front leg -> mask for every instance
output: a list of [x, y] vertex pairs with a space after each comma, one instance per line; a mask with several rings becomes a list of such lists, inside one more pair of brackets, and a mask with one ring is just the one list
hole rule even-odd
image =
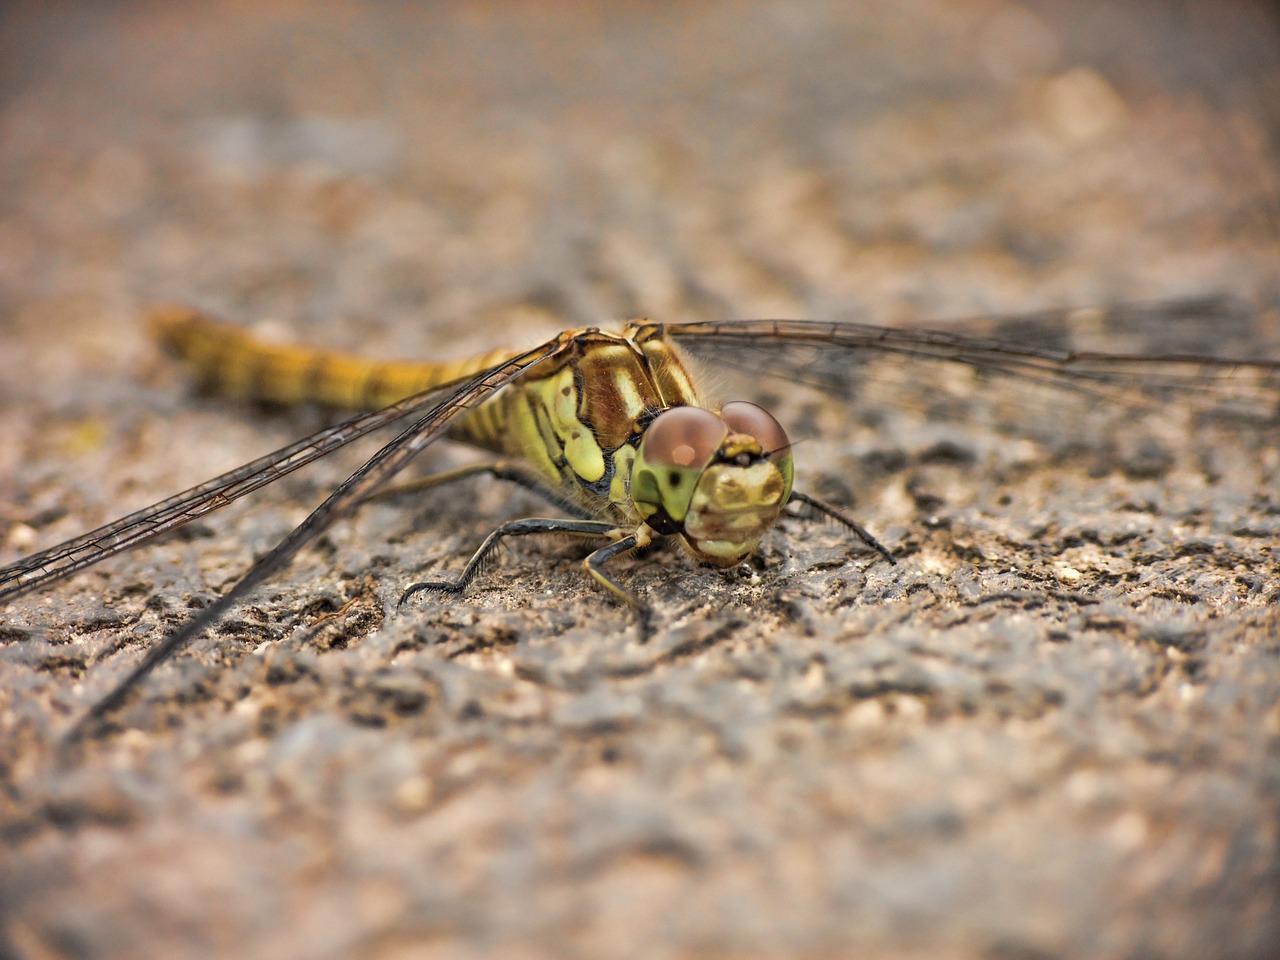
[[555, 518], [529, 518], [505, 523], [489, 534], [469, 560], [460, 575], [454, 580], [423, 581], [412, 584], [404, 591], [398, 603], [402, 605], [415, 594], [427, 591], [437, 591], [461, 595], [476, 577], [491, 554], [505, 537], [535, 534], [558, 534], [589, 538], [616, 538], [620, 532], [614, 524], [602, 521]]
[[583, 560], [583, 567], [590, 576], [617, 599], [633, 608], [638, 614], [639, 643], [647, 643], [652, 633], [652, 608], [605, 571], [604, 564], [615, 557], [649, 544], [652, 536], [650, 529], [643, 525], [636, 532], [598, 549]]
[[891, 564], [896, 565], [896, 561], [891, 552], [861, 525], [830, 504], [796, 490], [792, 490], [789, 501], [801, 503], [809, 507], [811, 511], [833, 520], [852, 532], [865, 544], [877, 552]]

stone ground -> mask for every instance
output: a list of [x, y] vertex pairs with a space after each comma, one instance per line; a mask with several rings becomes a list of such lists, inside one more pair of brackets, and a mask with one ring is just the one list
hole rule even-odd
[[[828, 526], [787, 520], [755, 563], [724, 575], [660, 551], [618, 567], [658, 609], [657, 636], [641, 647], [627, 615], [581, 581], [571, 545], [515, 544], [469, 597], [395, 611], [399, 588], [427, 571], [450, 568], [495, 523], [540, 508], [495, 484], [367, 507], [145, 686], [108, 733], [65, 764], [53, 755], [59, 734], [175, 624], [222, 592], [360, 460], [351, 450], [165, 540], [0, 609], [0, 955], [19, 957], [602, 957], [1263, 958], [1280, 956], [1280, 509], [1276, 426], [1209, 417], [1213, 396], [1156, 405], [880, 362], [860, 377], [858, 395], [832, 399], [759, 380], [796, 434], [803, 483], [847, 504], [899, 554], [898, 567], [876, 562]], [[1239, 325], [1200, 309], [1178, 328], [1201, 342], [1280, 358], [1275, 306], [1280, 227], [1280, 14], [1268, 3], [867, 2], [545, 3], [164, 2], [37, 4], [0, 13], [0, 563], [52, 544], [281, 446], [326, 422], [323, 410], [272, 413], [194, 394], [145, 337], [146, 307], [176, 300], [299, 338], [384, 355], [445, 356], [640, 314], [669, 319], [802, 315], [887, 323], [1227, 294]], [[1169, 349], [1172, 334], [1079, 314], [1112, 349]]]

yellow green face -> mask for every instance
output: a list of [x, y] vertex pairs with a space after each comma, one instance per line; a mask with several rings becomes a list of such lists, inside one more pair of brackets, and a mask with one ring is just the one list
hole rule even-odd
[[693, 406], [672, 407], [659, 415], [647, 429], [639, 445], [631, 475], [630, 497], [641, 518], [660, 535], [681, 535], [696, 556], [708, 563], [729, 567], [753, 553], [762, 535], [775, 521], [790, 497], [794, 472], [790, 441], [778, 421], [762, 408], [744, 401], [726, 404], [719, 414]]

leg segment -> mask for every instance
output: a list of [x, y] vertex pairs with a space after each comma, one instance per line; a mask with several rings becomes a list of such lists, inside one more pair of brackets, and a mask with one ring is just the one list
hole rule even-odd
[[504, 460], [487, 463], [473, 464], [431, 475], [387, 488], [370, 497], [369, 501], [386, 499], [409, 493], [415, 493], [458, 481], [484, 475], [515, 483], [536, 494], [546, 501], [580, 519], [589, 519], [590, 515], [565, 495], [562, 489], [548, 482], [541, 474], [518, 463]]
[[866, 545], [877, 552], [891, 564], [897, 565], [891, 552], [874, 537], [869, 531], [834, 507], [825, 502], [796, 490], [792, 490], [789, 502], [798, 502], [806, 505], [815, 513], [828, 517], [852, 532]]
[[646, 643], [650, 637], [652, 625], [652, 609], [604, 570], [604, 564], [615, 557], [633, 550], [641, 545], [641, 538], [632, 534], [604, 546], [590, 554], [583, 562], [583, 567], [590, 576], [616, 598], [636, 610], [639, 618], [639, 643]]
[[609, 522], [558, 518], [530, 518], [505, 523], [489, 534], [472, 556], [459, 576], [454, 580], [425, 581], [412, 584], [402, 594], [398, 605], [403, 605], [412, 595], [430, 590], [459, 594], [464, 592], [479, 572], [493, 551], [505, 537], [533, 534], [557, 534], [591, 538], [608, 538], [618, 535], [617, 526]]

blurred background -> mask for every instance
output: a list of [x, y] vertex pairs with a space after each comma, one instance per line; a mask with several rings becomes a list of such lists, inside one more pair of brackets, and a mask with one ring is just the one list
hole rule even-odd
[[1277, 214], [1277, 10], [1271, 3], [1140, 0], [1109, 4], [970, 2], [814, 2], [644, 3], [47, 3], [13, 6], [4, 15], [2, 289], [9, 323], [42, 298], [73, 299], [124, 328], [141, 303], [177, 298], [239, 317], [278, 316], [301, 325], [343, 319], [365, 336], [413, 337], [413, 329], [516, 323], [512, 313], [543, 310], [557, 328], [631, 317], [826, 316], [894, 321], [1221, 292], [1250, 296], [1275, 279]]
[[[270, 317], [292, 337], [388, 355], [439, 356], [639, 315], [674, 320], [785, 316], [909, 323], [1052, 308], [1225, 294], [1274, 312], [1280, 280], [1280, 6], [1260, 0], [709, 0], [705, 2], [490, 2], [43, 0], [0, 9], [0, 526], [8, 559], [198, 481], [299, 435], [299, 421], [274, 424], [195, 407], [148, 342], [141, 317], [157, 301], [186, 302], [246, 324]], [[409, 666], [431, 676], [377, 686], [399, 640], [306, 661], [288, 695], [312, 699], [282, 720], [217, 708], [118, 739], [90, 772], [40, 779], [44, 748], [83, 700], [81, 662], [18, 631], [8, 635], [3, 888], [13, 957], [863, 956], [984, 958], [1277, 956], [1275, 714], [1266, 705], [1268, 661], [1240, 661], [1230, 695], [1178, 717], [1175, 747], [1160, 740], [1178, 698], [1146, 700], [1172, 670], [1159, 651], [1202, 647], [1117, 626], [1113, 643], [1051, 648], [1084, 659], [1065, 675], [1039, 634], [1024, 643], [1015, 618], [1007, 636], [963, 635], [938, 658], [961, 671], [935, 689], [914, 661], [890, 682], [865, 679], [908, 647], [896, 634], [843, 680], [826, 678], [827, 649], [774, 647], [668, 662], [633, 689], [603, 666], [585, 682], [555, 673], [593, 644], [520, 647], [527, 661], [449, 659], [428, 645]], [[144, 606], [158, 582], [226, 583], [189, 563], [182, 574], [125, 566], [129, 577], [68, 588], [49, 610], [103, 636], [102, 657], [143, 629], [102, 611]], [[965, 672], [993, 644], [1015, 659], [977, 707]], [[244, 524], [231, 540], [261, 550], [300, 516]], [[1202, 774], [1191, 787], [1171, 778], [1169, 756]], [[1262, 650], [1258, 625], [1221, 650]], [[204, 539], [189, 550], [213, 564], [222, 548]], [[501, 628], [473, 627], [502, 650]], [[175, 616], [158, 600], [138, 617]]]

